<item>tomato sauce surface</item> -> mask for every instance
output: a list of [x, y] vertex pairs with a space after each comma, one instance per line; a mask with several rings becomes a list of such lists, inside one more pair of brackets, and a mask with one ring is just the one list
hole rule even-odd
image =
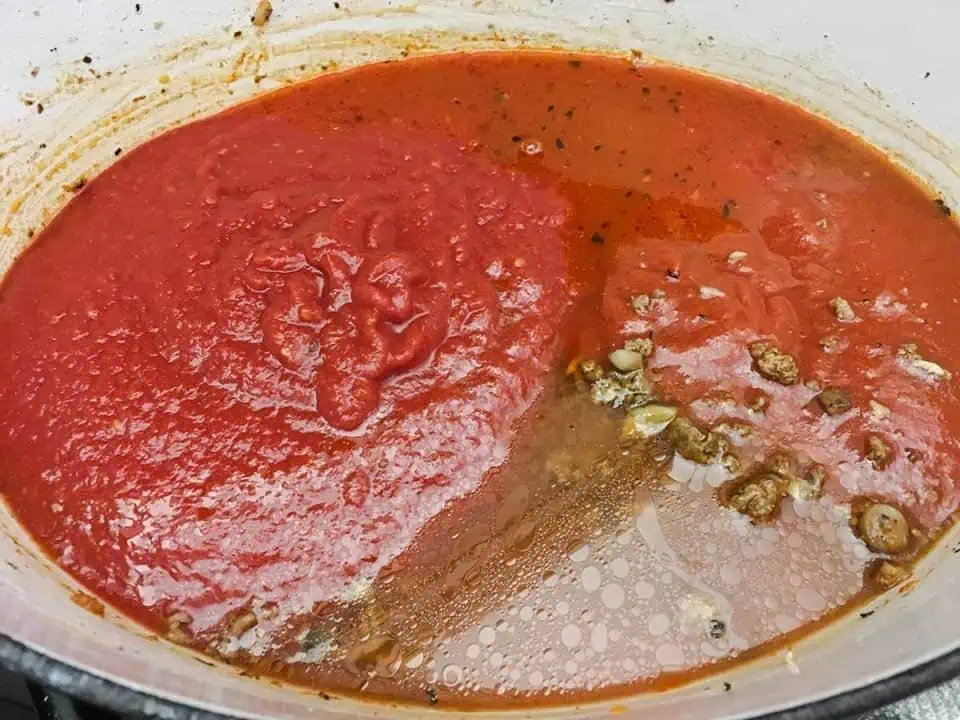
[[[854, 137], [770, 96], [685, 71], [590, 55], [492, 52], [420, 58], [323, 76], [164, 134], [127, 154], [77, 194], [9, 271], [0, 294], [0, 490], [19, 518], [57, 562], [100, 598], [172, 639], [244, 665], [326, 689], [431, 702], [555, 701], [679, 681], [830, 616], [865, 592], [862, 574], [877, 557], [850, 534], [848, 505], [878, 498], [903, 510], [919, 546], [931, 540], [957, 510], [960, 409], [949, 370], [960, 349], [960, 319], [952, 289], [960, 285], [960, 234], [946, 207]], [[677, 457], [642, 494], [634, 481], [663, 458], [619, 459], [617, 414], [581, 400], [563, 370], [574, 358], [598, 359], [637, 336], [655, 343], [648, 369], [660, 395], [702, 426], [749, 424], [736, 449], [745, 468], [784, 448], [828, 469], [821, 500], [784, 511], [796, 522], [815, 515], [817, 536], [844, 537], [822, 578], [816, 563], [794, 574], [795, 613], [778, 600], [754, 607], [735, 599], [777, 543], [806, 558], [789, 531], [747, 522], [717, 502], [711, 489], [728, 480]], [[535, 652], [559, 669], [510, 674], [509, 652], [492, 652], [493, 636], [529, 636], [541, 610], [556, 637]], [[667, 608], [581, 626], [566, 619], [577, 591], [605, 613], [652, 598], [661, 582], [686, 588]], [[793, 356], [802, 380], [787, 385], [759, 374], [748, 347], [760, 340]], [[631, 618], [646, 639], [592, 677], [581, 673], [630, 631]], [[843, 387], [853, 408], [834, 416], [815, 401], [825, 387]], [[606, 480], [564, 484], [585, 457], [611, 471]], [[528, 575], [519, 597], [542, 596], [545, 609], [511, 600], [511, 562]], [[611, 539], [600, 566], [578, 567], [585, 542]], [[415, 621], [407, 607], [440, 626], [433, 637], [399, 638]], [[709, 518], [717, 534], [688, 545], [690, 515]], [[722, 558], [723, 535], [758, 544], [742, 558]], [[870, 436], [882, 439], [891, 456], [880, 463], [866, 457]], [[604, 557], [637, 534], [647, 551]], [[534, 544], [536, 560], [495, 561]], [[431, 655], [452, 652], [464, 660], [445, 665]], [[709, 618], [706, 642], [690, 626]], [[759, 392], [768, 404], [761, 414], [750, 407]], [[469, 611], [453, 610], [473, 591]]]

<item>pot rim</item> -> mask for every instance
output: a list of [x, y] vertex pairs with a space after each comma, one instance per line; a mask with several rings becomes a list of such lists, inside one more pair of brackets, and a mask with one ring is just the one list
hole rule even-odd
[[[171, 720], [236, 720], [236, 716], [197, 708], [180, 701], [168, 699], [135, 689], [44, 654], [0, 632], [0, 666], [45, 687], [53, 688], [81, 701], [120, 713], [162, 717]], [[751, 716], [753, 720], [834, 720], [856, 716], [888, 705], [936, 686], [960, 676], [960, 648], [955, 648], [933, 659], [854, 688], [778, 711]]]

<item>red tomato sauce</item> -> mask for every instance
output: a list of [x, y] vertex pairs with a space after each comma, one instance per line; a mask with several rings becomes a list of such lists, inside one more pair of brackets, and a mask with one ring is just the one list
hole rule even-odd
[[[556, 353], [558, 329], [568, 302], [560, 231], [569, 210], [561, 196], [541, 183], [466, 152], [456, 142], [401, 128], [304, 130], [294, 121], [243, 112], [167, 134], [106, 173], [60, 215], [8, 280], [4, 293], [3, 330], [18, 337], [16, 350], [3, 361], [9, 396], [3, 422], [13, 449], [29, 435], [37, 442], [31, 453], [3, 451], [5, 478], [35, 477], [37, 482], [4, 485], [15, 506], [38, 511], [39, 536], [80, 577], [132, 612], [166, 617], [173, 607], [190, 612], [201, 627], [249, 596], [307, 607], [336, 597], [349, 577], [374, 572], [406, 545], [417, 529], [449, 499], [470, 491], [505, 456], [513, 423], [527, 409]], [[37, 408], [29, 419], [15, 408]]]
[[[960, 318], [951, 289], [960, 286], [960, 233], [945, 211], [879, 154], [801, 110], [747, 89], [670, 68], [635, 67], [620, 59], [541, 53], [482, 53], [388, 63], [325, 76], [167, 133], [128, 153], [78, 194], [8, 272], [0, 293], [0, 491], [28, 529], [59, 564], [99, 596], [151, 627], [164, 629], [171, 615], [186, 611], [200, 637], [255, 600], [291, 617], [342, 598], [354, 579], [377, 576], [449, 502], [475, 493], [489, 473], [507, 463], [522, 419], [572, 356], [602, 357], [628, 337], [652, 334], [657, 350], [652, 362], [663, 393], [705, 423], [747, 414], [703, 401], [719, 389], [739, 403], [759, 388], [773, 399], [744, 453], [759, 455], [776, 446], [797, 447], [832, 470], [826, 492], [839, 501], [870, 494], [896, 501], [920, 526], [935, 529], [956, 511], [959, 409], [952, 382], [928, 382], [903, 371], [896, 348], [910, 342], [947, 369], [960, 352]], [[784, 387], [756, 376], [745, 348], [754, 340], [770, 340], [796, 357], [805, 382], [848, 387], [859, 411], [836, 419], [811, 408], [814, 386]], [[897, 449], [892, 466], [877, 471], [862, 459], [865, 433], [881, 432]], [[839, 295], [851, 301], [857, 320], [839, 324], [828, 303]], [[637, 312], [630, 302], [639, 294], [657, 294], [658, 312]], [[866, 411], [871, 399], [890, 411], [879, 419]]]

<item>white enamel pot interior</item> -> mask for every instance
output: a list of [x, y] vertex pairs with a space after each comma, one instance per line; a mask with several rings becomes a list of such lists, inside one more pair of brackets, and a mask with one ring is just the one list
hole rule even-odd
[[[35, 0], [29, 7], [7, 8], [0, 34], [0, 272], [5, 271], [36, 229], [66, 200], [63, 186], [108, 164], [115, 147], [129, 147], [167, 127], [326, 69], [397, 56], [411, 42], [421, 51], [527, 44], [623, 51], [638, 47], [646, 57], [728, 76], [795, 101], [866, 137], [934, 188], [954, 207], [960, 206], [960, 95], [957, 90], [959, 4], [949, 0], [878, 4], [875, 0], [675, 0], [584, 0], [450, 1], [342, 0], [338, 3], [274, 0], [274, 19], [260, 32], [250, 26], [251, 4], [237, 1], [129, 0]], [[421, 716], [427, 712], [322, 698], [316, 694], [245, 678], [230, 669], [202, 664], [188, 653], [152, 637], [113, 612], [99, 618], [70, 601], [72, 582], [41, 554], [8, 513], [0, 511], [0, 662], [48, 684], [116, 708], [181, 719], [217, 714], [246, 717], [308, 718]], [[960, 673], [960, 614], [955, 610], [960, 584], [954, 532], [921, 565], [917, 589], [881, 598], [866, 619], [858, 613], [793, 648], [789, 664], [782, 653], [672, 692], [575, 708], [538, 711], [541, 716], [605, 717], [614, 709], [628, 717], [685, 719], [747, 717], [778, 713], [785, 717], [838, 717], [888, 702]]]

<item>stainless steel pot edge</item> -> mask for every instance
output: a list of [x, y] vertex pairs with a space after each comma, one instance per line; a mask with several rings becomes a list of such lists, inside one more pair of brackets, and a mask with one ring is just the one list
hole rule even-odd
[[[46, 655], [0, 633], [0, 666], [22, 675], [31, 681], [63, 692], [77, 699], [112, 711], [171, 720], [236, 720], [235, 717], [191, 707], [177, 701], [160, 698], [125, 686]], [[860, 687], [779, 711], [751, 716], [750, 720], [837, 720], [856, 717], [929, 689], [960, 676], [960, 647], [927, 662]]]

